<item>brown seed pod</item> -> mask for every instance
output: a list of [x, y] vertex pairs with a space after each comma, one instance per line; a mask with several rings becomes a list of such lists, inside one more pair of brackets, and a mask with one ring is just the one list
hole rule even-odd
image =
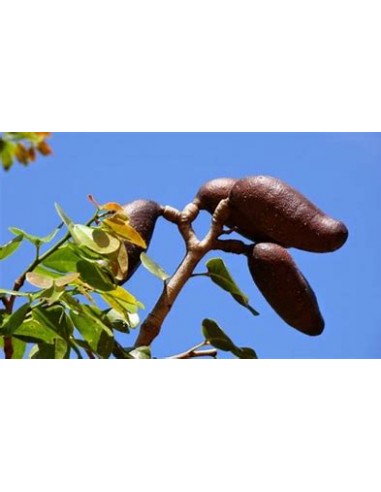
[[308, 335], [313, 336], [320, 335], [324, 328], [324, 320], [320, 312], [316, 297], [310, 285], [297, 266], [289, 252], [284, 248], [278, 245], [270, 243], [259, 243], [253, 247], [252, 255], [248, 257], [248, 264], [251, 275], [255, 283], [268, 302], [277, 313], [287, 324]]
[[348, 231], [344, 224], [328, 216], [295, 189], [276, 178], [267, 176], [251, 176], [237, 181], [231, 189], [229, 197], [229, 204], [231, 208], [229, 222], [236, 226], [238, 232], [244, 236], [254, 241], [269, 241], [280, 244], [285, 247], [293, 247], [303, 250], [315, 252], [329, 252], [337, 250], [347, 241]]
[[[162, 213], [162, 207], [156, 202], [148, 200], [136, 200], [127, 204], [123, 208], [129, 219], [129, 223], [142, 237], [145, 241], [148, 247], [158, 218]], [[125, 243], [128, 256], [128, 272], [126, 278], [120, 283], [123, 283], [130, 279], [140, 265], [140, 254], [146, 250], [136, 245], [126, 241]]]
[[238, 180], [231, 178], [218, 178], [207, 182], [200, 188], [198, 192], [196, 197], [195, 202], [200, 209], [209, 211], [212, 215], [220, 202], [220, 201], [224, 199], [228, 198], [230, 192], [233, 186]]

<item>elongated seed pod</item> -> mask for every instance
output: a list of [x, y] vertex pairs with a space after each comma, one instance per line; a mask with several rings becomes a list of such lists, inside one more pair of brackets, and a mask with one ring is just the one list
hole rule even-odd
[[237, 231], [244, 236], [254, 241], [270, 241], [286, 247], [293, 247], [303, 250], [314, 252], [329, 252], [337, 250], [346, 242], [349, 232], [343, 223], [328, 216], [294, 188], [276, 178], [267, 176], [251, 176], [237, 181], [231, 189], [229, 196], [229, 203], [231, 210], [229, 221], [237, 227]]
[[248, 257], [248, 266], [252, 277], [255, 283], [270, 305], [286, 323], [300, 331], [311, 336], [316, 336], [321, 334], [324, 328], [324, 321], [319, 309], [318, 303], [314, 292], [306, 279], [300, 271], [289, 252], [284, 248], [278, 245], [270, 243], [260, 243], [254, 246], [252, 255]]
[[[129, 223], [142, 237], [145, 241], [148, 249], [158, 217], [162, 214], [162, 207], [156, 202], [148, 200], [136, 200], [123, 206], [125, 214], [129, 217]], [[120, 283], [123, 283], [130, 279], [140, 265], [140, 254], [145, 250], [138, 246], [126, 241], [125, 243], [128, 256], [128, 270], [126, 278]]]
[[220, 201], [224, 199], [228, 198], [230, 192], [233, 186], [237, 181], [237, 179], [229, 178], [217, 178], [207, 182], [203, 185], [202, 185], [197, 194], [195, 202], [201, 210], [206, 210], [213, 214]]

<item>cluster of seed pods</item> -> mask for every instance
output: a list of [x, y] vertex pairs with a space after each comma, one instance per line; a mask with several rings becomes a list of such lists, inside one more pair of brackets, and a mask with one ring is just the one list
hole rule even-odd
[[332, 252], [343, 246], [348, 236], [348, 230], [342, 222], [334, 219], [323, 212], [314, 204], [299, 192], [279, 179], [268, 176], [251, 176], [242, 179], [224, 178], [215, 179], [204, 184], [200, 189], [195, 200], [199, 208], [213, 213], [221, 200], [228, 199], [229, 215], [226, 225], [234, 229], [238, 233], [254, 242], [251, 252], [248, 256], [248, 266], [253, 280], [270, 305], [287, 324], [306, 334], [313, 336], [321, 334], [324, 328], [324, 320], [321, 314], [315, 294], [309, 283], [298, 268], [287, 248], [292, 247], [306, 251], [323, 253]]

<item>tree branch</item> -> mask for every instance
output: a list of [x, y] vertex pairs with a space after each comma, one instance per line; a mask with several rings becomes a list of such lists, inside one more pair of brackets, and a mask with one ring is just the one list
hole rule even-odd
[[211, 357], [215, 358], [217, 355], [217, 349], [213, 348], [214, 349], [201, 350], [189, 349], [191, 350], [172, 356], [165, 358], [167, 359], [187, 359], [203, 357]]
[[164, 286], [162, 293], [153, 309], [141, 326], [139, 334], [135, 343], [135, 347], [144, 346], [150, 346], [153, 341], [159, 334], [164, 321], [171, 310], [174, 303], [186, 283], [192, 275], [197, 265], [206, 254], [213, 249], [214, 244], [216, 240], [223, 231], [223, 225], [229, 213], [228, 200], [222, 200], [216, 209], [212, 219], [212, 225], [210, 230], [202, 241], [199, 240], [192, 228], [191, 223], [197, 216], [199, 211], [197, 206], [193, 203], [187, 205], [183, 211], [179, 216], [165, 206], [163, 215], [176, 219], [179, 230], [186, 244], [186, 254], [183, 260], [178, 267], [175, 273]]

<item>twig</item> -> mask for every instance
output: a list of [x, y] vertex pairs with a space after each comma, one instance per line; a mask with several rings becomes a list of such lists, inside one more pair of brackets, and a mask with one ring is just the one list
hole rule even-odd
[[[176, 214], [177, 225], [186, 245], [186, 254], [183, 260], [178, 267], [175, 273], [164, 286], [162, 293], [153, 309], [141, 326], [139, 334], [135, 343], [135, 347], [144, 346], [150, 346], [152, 342], [159, 334], [163, 323], [170, 311], [179, 294], [201, 260], [208, 252], [212, 250], [216, 240], [223, 231], [223, 225], [227, 218], [229, 213], [228, 200], [222, 200], [217, 207], [213, 216], [211, 229], [207, 234], [204, 239], [200, 241], [193, 230], [191, 224], [198, 214], [198, 207], [193, 203], [186, 206], [180, 217]], [[171, 217], [175, 217], [174, 213]]]
[[211, 357], [215, 358], [217, 355], [217, 349], [209, 349], [205, 350], [201, 350], [197, 351], [193, 350], [189, 351], [169, 357], [165, 358], [168, 359], [187, 359], [203, 357]]
[[95, 359], [95, 355], [88, 349], [85, 350], [90, 360], [91, 359]]
[[10, 337], [4, 337], [4, 350], [5, 358], [8, 359], [12, 359], [14, 350], [13, 349], [12, 338]]
[[166, 358], [167, 359], [186, 359], [198, 357], [206, 357], [204, 356], [216, 357], [217, 353], [217, 351], [215, 348], [206, 350], [198, 350], [208, 345], [210, 345], [209, 344], [206, 340], [202, 342], [193, 347], [186, 351]]

